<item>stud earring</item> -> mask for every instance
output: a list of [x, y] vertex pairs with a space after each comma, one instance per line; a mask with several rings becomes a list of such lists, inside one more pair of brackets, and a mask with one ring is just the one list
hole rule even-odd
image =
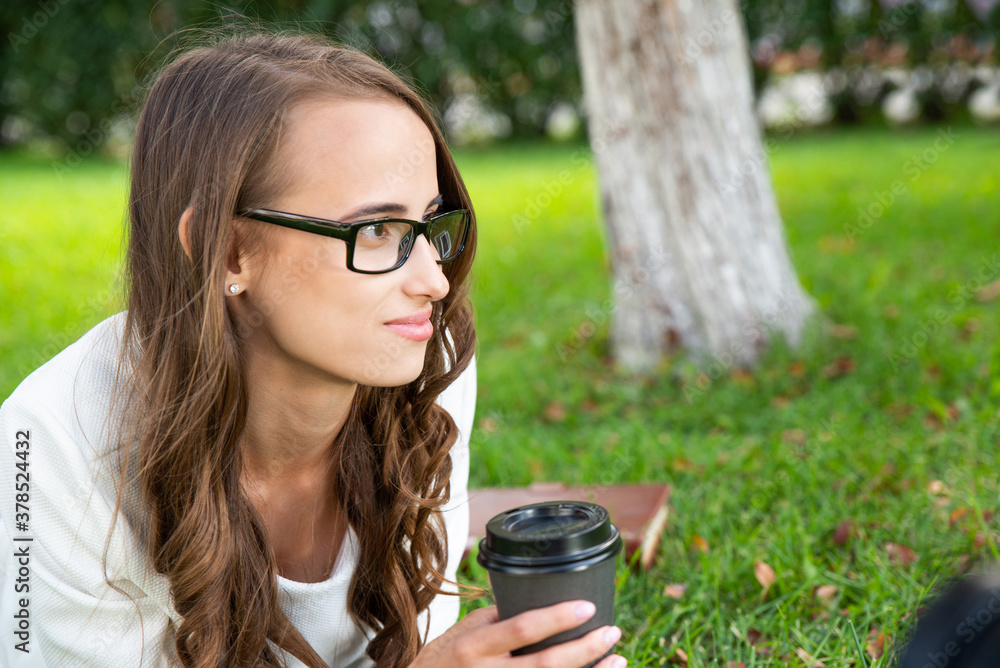
[[231, 294], [237, 294], [240, 290], [240, 286], [237, 284], [231, 284], [228, 289]]

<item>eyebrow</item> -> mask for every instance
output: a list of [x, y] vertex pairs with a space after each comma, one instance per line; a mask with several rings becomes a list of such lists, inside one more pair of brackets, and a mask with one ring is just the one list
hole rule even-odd
[[[384, 202], [386, 203], [376, 203], [365, 205], [355, 210], [348, 215], [342, 217], [343, 220], [347, 220], [381, 214], [400, 215], [405, 214], [407, 208], [401, 204]], [[435, 206], [439, 206], [443, 204], [443, 196], [439, 194], [425, 207], [429, 209]]]

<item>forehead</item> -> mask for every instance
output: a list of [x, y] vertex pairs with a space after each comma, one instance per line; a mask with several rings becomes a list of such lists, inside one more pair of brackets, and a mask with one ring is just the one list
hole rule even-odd
[[386, 100], [315, 99], [300, 103], [289, 111], [280, 143], [279, 154], [288, 186], [281, 199], [292, 197], [318, 198], [328, 203], [325, 208], [335, 209], [375, 200], [408, 201], [412, 198], [424, 199], [437, 193], [435, 146], [430, 130], [413, 110], [401, 102]]

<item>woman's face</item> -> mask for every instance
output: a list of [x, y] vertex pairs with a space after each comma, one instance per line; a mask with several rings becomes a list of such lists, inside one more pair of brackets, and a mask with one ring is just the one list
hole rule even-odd
[[[269, 227], [261, 257], [247, 260], [248, 282], [231, 273], [232, 282], [240, 283], [244, 322], [251, 325], [250, 345], [253, 356], [264, 356], [271, 373], [280, 369], [298, 382], [339, 380], [375, 386], [399, 386], [413, 381], [421, 371], [428, 339], [412, 340], [385, 323], [421, 314], [430, 315], [432, 303], [445, 297], [450, 286], [426, 237], [418, 237], [405, 264], [390, 273], [369, 275], [349, 271], [346, 264], [346, 241], [254, 221]], [[265, 208], [348, 223], [386, 217], [419, 220], [440, 207], [435, 148], [430, 131], [410, 107], [389, 101], [317, 101], [299, 104], [292, 110], [281, 140], [278, 162], [286, 172], [278, 176], [290, 186]]]

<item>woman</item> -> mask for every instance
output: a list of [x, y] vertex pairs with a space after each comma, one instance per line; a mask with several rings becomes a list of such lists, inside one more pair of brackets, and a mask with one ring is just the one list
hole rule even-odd
[[[528, 657], [511, 657], [510, 651], [581, 624], [593, 608], [575, 600], [499, 622], [494, 607], [474, 611], [457, 624], [456, 572], [467, 530], [467, 454], [475, 397], [474, 332], [467, 281], [477, 241], [470, 199], [438, 129], [420, 98], [388, 70], [359, 53], [334, 47], [313, 36], [251, 35], [226, 38], [179, 56], [156, 77], [139, 118], [131, 167], [126, 312], [108, 319], [30, 376], [0, 408], [0, 462], [9, 473], [0, 485], [6, 566], [0, 604], [7, 664], [36, 666], [527, 666], [580, 666], [604, 655], [620, 633], [610, 627]], [[625, 664], [609, 656], [599, 668]]]

